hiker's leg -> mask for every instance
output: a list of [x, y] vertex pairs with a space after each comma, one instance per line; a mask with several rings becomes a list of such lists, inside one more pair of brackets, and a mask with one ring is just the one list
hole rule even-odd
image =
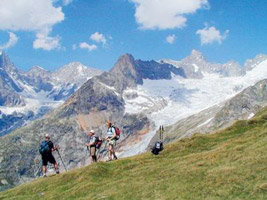
[[115, 150], [113, 148], [113, 156], [116, 161], [117, 157], [115, 153]]
[[42, 157], [42, 163], [43, 167], [42, 168], [44, 178], [46, 175], [47, 170], [47, 166], [48, 162], [47, 157], [46, 158], [43, 154]]
[[114, 139], [112, 142], [112, 154], [114, 159], [115, 159], [116, 161], [117, 157], [115, 154], [115, 150], [116, 142]]
[[113, 147], [110, 143], [109, 145], [109, 153], [108, 154], [109, 160], [112, 160], [113, 148]]
[[97, 159], [95, 155], [93, 157], [92, 155], [92, 160], [93, 162], [97, 162]]
[[49, 160], [50, 163], [54, 165], [54, 170], [55, 168], [56, 173], [59, 173], [58, 166], [58, 164], [55, 159], [53, 155], [50, 155]]
[[92, 160], [92, 162], [96, 162], [96, 147], [94, 146], [90, 148], [90, 152]]
[[42, 172], [43, 170], [43, 175], [45, 175], [47, 170], [46, 168], [47, 167], [43, 165]]
[[54, 164], [55, 171], [58, 171], [58, 165], [56, 161]]

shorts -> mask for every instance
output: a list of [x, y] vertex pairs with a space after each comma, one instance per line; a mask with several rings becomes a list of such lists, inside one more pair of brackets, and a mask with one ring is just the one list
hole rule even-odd
[[48, 162], [52, 163], [50, 164], [55, 164], [56, 162], [54, 156], [52, 154], [48, 154], [46, 155], [42, 155], [42, 160], [43, 166], [47, 166]]
[[116, 147], [116, 140], [114, 139], [110, 140], [108, 143], [109, 145], [114, 147], [115, 145]]
[[96, 154], [96, 147], [95, 146], [91, 146], [90, 149], [90, 154], [91, 156], [95, 156]]

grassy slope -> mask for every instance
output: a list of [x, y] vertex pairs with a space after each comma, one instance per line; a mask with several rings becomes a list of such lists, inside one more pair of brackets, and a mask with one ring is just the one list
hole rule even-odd
[[216, 134], [204, 135], [197, 135], [189, 139], [185, 139], [167, 146], [163, 152], [158, 156], [154, 156], [148, 153], [137, 156], [108, 163], [98, 163], [81, 169], [77, 169], [70, 172], [47, 178], [42, 178], [27, 184], [22, 185], [10, 190], [0, 193], [0, 199], [94, 199], [191, 199], [195, 200], [200, 199], [267, 199], [267, 109], [265, 109], [250, 121], [239, 121], [229, 128]]

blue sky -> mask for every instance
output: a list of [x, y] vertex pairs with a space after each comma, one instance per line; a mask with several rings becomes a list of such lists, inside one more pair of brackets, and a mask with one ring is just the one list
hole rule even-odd
[[37, 64], [51, 71], [73, 61], [78, 61], [86, 65], [104, 70], [109, 70], [121, 54], [130, 53], [137, 59], [148, 60], [166, 58], [179, 60], [189, 55], [193, 49], [200, 50], [209, 61], [223, 63], [229, 60], [235, 60], [242, 64], [248, 59], [253, 58], [259, 53], [267, 54], [267, 0], [244, 0], [240, 1], [222, 0], [110, 0], [0, 0], [0, 48], [4, 49], [18, 68], [26, 70]]

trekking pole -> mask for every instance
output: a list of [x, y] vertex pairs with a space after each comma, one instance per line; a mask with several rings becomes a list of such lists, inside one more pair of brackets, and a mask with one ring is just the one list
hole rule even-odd
[[67, 171], [66, 167], [60, 154], [58, 149], [55, 150], [59, 153], [58, 154], [60, 159], [65, 169], [65, 171]]
[[160, 141], [162, 141], [162, 126], [159, 127], [160, 135]]
[[90, 157], [91, 155], [91, 153], [88, 146], [87, 145], [87, 150], [89, 154]]
[[162, 127], [162, 143], [164, 138], [163, 136], [164, 132], [163, 124]]

